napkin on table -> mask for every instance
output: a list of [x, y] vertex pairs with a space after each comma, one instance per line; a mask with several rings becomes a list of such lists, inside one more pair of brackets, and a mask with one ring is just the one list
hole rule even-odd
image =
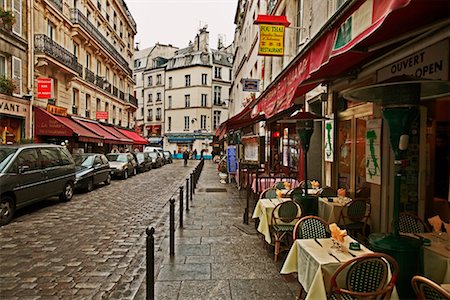
[[441, 227], [443, 222], [440, 218], [439, 215], [436, 215], [436, 216], [429, 218], [428, 217], [428, 221], [432, 226], [434, 230], [434, 231], [439, 232], [441, 231]]
[[337, 191], [337, 195], [340, 197], [345, 197], [346, 195], [346, 189], [344, 188], [339, 188]]
[[283, 194], [282, 191], [277, 189], [276, 192], [278, 198], [282, 198]]
[[335, 224], [337, 223], [333, 223], [329, 225], [329, 230], [330, 228], [332, 238], [336, 240], [341, 243], [345, 242], [344, 241], [345, 236], [347, 236], [347, 232], [346, 230], [342, 230]]

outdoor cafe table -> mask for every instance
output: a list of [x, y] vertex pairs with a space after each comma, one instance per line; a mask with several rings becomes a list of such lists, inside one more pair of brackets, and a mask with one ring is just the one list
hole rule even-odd
[[[351, 254], [344, 252], [340, 252], [330, 248], [332, 245], [332, 240], [328, 238], [326, 239], [317, 239], [317, 243], [315, 239], [297, 239], [291, 248], [280, 273], [283, 274], [288, 274], [297, 272], [298, 276], [298, 280], [307, 293], [306, 299], [327, 299], [327, 292], [330, 288], [330, 281], [331, 277], [340, 265], [353, 258]], [[353, 255], [358, 256], [374, 252], [361, 245], [361, 250], [349, 250]], [[350, 242], [356, 241], [346, 235], [343, 246], [348, 249]], [[391, 295], [391, 299], [398, 299], [398, 295], [395, 288]], [[329, 254], [330, 249], [335, 258]]]
[[423, 256], [424, 276], [430, 279], [439, 284], [450, 284], [450, 241], [446, 240], [442, 237], [437, 237], [435, 233], [420, 233], [416, 234], [404, 234], [406, 235], [418, 238], [428, 238], [431, 242], [431, 246], [423, 246]]
[[[339, 221], [339, 217], [341, 212], [343, 208], [347, 203], [351, 201], [351, 199], [347, 197], [341, 200], [337, 197], [331, 197], [327, 198], [319, 197], [318, 206], [318, 216], [322, 218], [322, 219], [331, 224], [332, 223], [336, 223]], [[330, 199], [334, 200], [331, 202], [327, 201]]]
[[271, 237], [270, 230], [269, 226], [271, 225], [272, 212], [276, 205], [282, 202], [287, 201], [293, 199], [287, 198], [277, 198], [269, 199], [263, 198], [258, 201], [255, 207], [252, 218], [259, 218], [259, 224], [257, 230], [264, 235], [265, 239], [267, 243], [271, 244]]
[[[258, 192], [261, 193], [265, 190], [274, 186], [274, 184], [282, 181], [286, 181], [286, 178], [273, 178], [267, 179], [269, 178], [264, 178], [264, 180], [260, 180], [262, 178], [254, 178], [252, 182], [252, 189], [256, 194], [257, 188], [257, 184], [259, 180], [259, 189]], [[301, 184], [296, 180], [292, 180], [291, 188], [293, 189], [299, 186]]]

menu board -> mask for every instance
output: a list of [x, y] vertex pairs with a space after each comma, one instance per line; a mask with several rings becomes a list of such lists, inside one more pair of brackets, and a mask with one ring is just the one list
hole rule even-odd
[[256, 135], [251, 135], [253, 136], [244, 136], [240, 139], [243, 145], [243, 163], [248, 164], [259, 164], [260, 158], [259, 160], [260, 154], [260, 137]]
[[231, 174], [235, 174], [237, 171], [237, 165], [236, 150], [236, 146], [232, 145], [231, 146], [227, 146], [227, 163], [228, 173]]

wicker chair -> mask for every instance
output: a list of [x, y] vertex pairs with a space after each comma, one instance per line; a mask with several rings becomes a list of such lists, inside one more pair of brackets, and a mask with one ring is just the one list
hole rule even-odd
[[412, 285], [417, 298], [417, 299], [421, 300], [430, 299], [430, 300], [445, 299], [450, 300], [450, 293], [443, 288], [439, 285], [431, 280], [427, 278], [422, 276], [417, 275], [412, 278]]
[[267, 198], [272, 199], [277, 198], [276, 188], [269, 188], [261, 192], [261, 193], [259, 198], [262, 199]]
[[329, 224], [324, 220], [319, 217], [309, 215], [311, 216], [306, 216], [300, 219], [296, 224], [294, 228], [293, 235], [294, 239], [307, 239], [322, 238], [326, 238], [330, 236], [329, 229]]
[[[426, 223], [420, 218], [416, 215], [408, 212], [403, 212], [399, 214], [399, 219], [398, 224], [399, 228], [399, 232], [404, 233], [419, 233], [430, 232], [430, 230]], [[392, 225], [392, 220], [391, 223]]]
[[289, 236], [292, 236], [295, 224], [301, 217], [302, 211], [299, 205], [290, 199], [289, 201], [282, 202], [276, 205], [272, 213], [271, 232], [274, 238], [274, 247], [275, 245], [274, 254], [275, 254], [274, 259], [276, 262], [280, 251], [281, 243], [283, 239], [287, 240], [287, 250], [289, 248], [293, 239], [289, 239]]
[[[338, 268], [330, 279], [331, 287], [328, 299], [389, 299], [395, 285], [398, 275], [399, 268], [397, 262], [389, 255], [382, 253], [372, 253], [358, 256], [344, 263]], [[389, 269], [392, 273], [389, 281]], [[342, 282], [342, 286], [338, 285]]]
[[341, 211], [338, 221], [339, 226], [343, 229], [346, 229], [350, 235], [356, 237], [359, 232], [363, 237], [366, 237], [366, 233], [367, 223], [371, 213], [371, 204], [363, 199], [354, 199], [346, 204]]

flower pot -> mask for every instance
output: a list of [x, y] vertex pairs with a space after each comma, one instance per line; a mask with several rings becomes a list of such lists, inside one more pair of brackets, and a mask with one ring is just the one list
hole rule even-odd
[[226, 173], [219, 172], [219, 178], [223, 180], [226, 180], [228, 178], [228, 174]]

